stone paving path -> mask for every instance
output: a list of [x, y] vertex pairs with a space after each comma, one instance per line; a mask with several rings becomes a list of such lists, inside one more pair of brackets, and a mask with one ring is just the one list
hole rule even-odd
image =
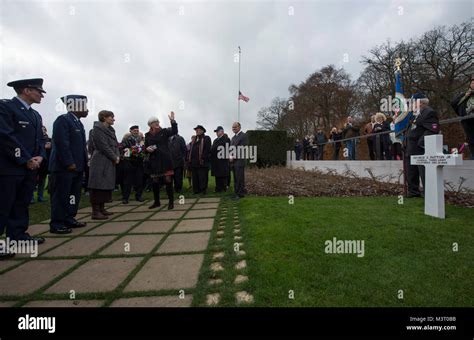
[[18, 306], [35, 307], [93, 307], [100, 306], [123, 307], [183, 307], [191, 305], [201, 269], [213, 230], [217, 227], [218, 211], [221, 198], [186, 199], [184, 204], [175, 203], [175, 209], [171, 211], [166, 210], [166, 205], [160, 209], [148, 210], [149, 202], [133, 202], [125, 206], [116, 201], [107, 205], [114, 214], [110, 219], [100, 223], [90, 219], [91, 207], [80, 209], [77, 219], [88, 222], [87, 227], [76, 229], [69, 235], [58, 235], [49, 233], [48, 221], [30, 226], [28, 232], [32, 235], [40, 235], [46, 238], [46, 242], [39, 246], [39, 255], [35, 258], [25, 255], [18, 255], [13, 259], [0, 262], [0, 307]]

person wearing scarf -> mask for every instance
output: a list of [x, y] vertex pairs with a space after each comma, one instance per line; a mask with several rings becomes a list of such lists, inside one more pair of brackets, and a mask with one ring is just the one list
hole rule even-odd
[[177, 124], [174, 118], [174, 112], [172, 111], [169, 116], [171, 128], [161, 128], [159, 119], [155, 117], [151, 117], [148, 121], [148, 125], [151, 129], [145, 135], [145, 146], [148, 156], [145, 160], [144, 166], [146, 174], [149, 174], [153, 181], [153, 185], [154, 203], [148, 208], [151, 209], [161, 206], [160, 199], [160, 187], [164, 184], [166, 188], [166, 192], [168, 197], [168, 210], [174, 209], [174, 196], [172, 180], [174, 166], [169, 145], [169, 138], [178, 133], [178, 129]]
[[194, 194], [206, 194], [208, 185], [208, 175], [210, 164], [210, 158], [211, 140], [209, 136], [205, 135], [206, 129], [201, 125], [197, 125], [194, 129], [196, 132], [196, 138], [193, 139], [191, 146], [191, 150], [188, 157], [188, 162], [190, 163], [192, 171], [192, 185]]

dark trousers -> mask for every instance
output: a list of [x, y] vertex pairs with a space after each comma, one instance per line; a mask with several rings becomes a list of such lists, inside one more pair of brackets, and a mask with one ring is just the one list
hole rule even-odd
[[471, 155], [469, 159], [474, 160], [474, 119], [468, 119], [460, 122], [464, 130], [469, 147], [470, 155]]
[[29, 175], [7, 176], [0, 176], [0, 187], [2, 191], [0, 198], [0, 235], [2, 235], [6, 228], [6, 233], [7, 237], [13, 240], [20, 240], [24, 238], [29, 222], [29, 213], [28, 209], [34, 189], [35, 183], [36, 172], [30, 171]]
[[423, 189], [425, 186], [425, 171], [424, 166], [411, 165], [410, 163], [412, 155], [420, 155], [424, 154], [423, 148], [419, 147], [416, 141], [412, 141], [408, 140], [406, 156], [404, 160], [407, 172], [408, 193], [414, 195], [420, 194], [420, 176], [423, 184]]
[[153, 181], [152, 187], [153, 191], [154, 198], [155, 204], [160, 204], [160, 190], [163, 185], [165, 185], [166, 189], [167, 196], [168, 196], [169, 203], [173, 202], [174, 200], [173, 184], [171, 181], [168, 183], [165, 182], [164, 178], [160, 178], [160, 180], [158, 181]]
[[59, 172], [50, 174], [51, 207], [51, 217], [50, 228], [54, 229], [75, 223], [75, 217], [78, 209], [81, 196], [81, 191], [83, 172]]
[[320, 145], [318, 148], [318, 160], [323, 160], [324, 152], [324, 145]]
[[216, 176], [215, 179], [216, 186], [215, 191], [218, 192], [222, 192], [226, 191], [227, 186], [228, 182], [228, 176]]
[[370, 160], [375, 160], [374, 143], [372, 137], [368, 137], [367, 140], [368, 149]]
[[184, 167], [176, 167], [178, 168], [174, 168], [173, 183], [174, 181], [174, 191], [179, 192], [181, 192], [183, 187], [183, 181], [184, 171]]
[[141, 198], [143, 191], [144, 169], [142, 163], [136, 162], [126, 161], [125, 159], [123, 170], [123, 186], [122, 199], [127, 200], [129, 199], [131, 193], [132, 187], [135, 189], [135, 195], [136, 199]]
[[242, 197], [244, 196], [246, 192], [245, 187], [245, 166], [235, 166], [233, 167], [234, 179], [234, 191], [237, 196]]
[[200, 193], [204, 193], [207, 191], [208, 183], [208, 174], [209, 168], [207, 167], [192, 167], [192, 180], [193, 190], [194, 194]]
[[339, 152], [341, 147], [340, 143], [334, 143], [333, 152], [333, 160], [338, 160], [339, 158]]
[[46, 180], [46, 179], [48, 175], [47, 173], [42, 173], [44, 174], [39, 174], [37, 184], [37, 194], [38, 200], [43, 199]]

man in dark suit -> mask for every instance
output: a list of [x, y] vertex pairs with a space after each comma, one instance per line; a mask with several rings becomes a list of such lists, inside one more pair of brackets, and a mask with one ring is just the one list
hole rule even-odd
[[84, 127], [79, 118], [88, 116], [87, 101], [87, 97], [80, 95], [69, 95], [61, 98], [68, 112], [58, 117], [53, 124], [52, 148], [49, 166], [50, 175], [51, 205], [51, 213], [50, 232], [58, 234], [66, 234], [72, 232], [71, 228], [85, 227], [86, 223], [75, 221], [81, 195], [81, 187], [83, 174], [87, 161], [86, 140]]
[[[235, 195], [234, 199], [238, 199], [244, 197], [246, 193], [245, 184], [245, 167], [246, 159], [239, 157], [238, 158], [239, 154], [237, 152], [237, 157], [230, 157], [230, 161], [233, 166], [234, 180], [234, 189]], [[241, 124], [238, 122], [234, 122], [232, 126], [232, 130], [235, 134], [232, 138], [231, 142], [231, 146], [235, 147], [236, 153], [240, 146], [245, 146], [248, 144], [246, 135], [241, 129]]]
[[223, 126], [218, 126], [214, 131], [218, 137], [213, 141], [210, 152], [211, 162], [211, 175], [215, 177], [215, 181], [216, 185], [215, 192], [225, 192], [227, 189], [228, 178], [230, 174], [229, 159], [225, 155], [226, 150], [230, 144], [230, 140], [224, 132]]
[[[33, 194], [37, 171], [46, 156], [42, 126], [42, 119], [38, 112], [31, 107], [32, 104], [39, 104], [45, 92], [42, 87], [43, 79], [36, 78], [9, 82], [7, 86], [13, 87], [18, 96], [11, 99], [4, 99], [0, 101], [0, 187], [2, 191], [0, 198], [0, 236], [6, 230], [7, 238], [11, 240], [28, 240], [43, 243], [45, 239], [31, 237], [27, 232], [29, 221], [28, 206]], [[6, 253], [4, 249], [0, 249], [0, 258], [1, 260], [15, 255]]]
[[183, 137], [178, 134], [174, 134], [176, 135], [171, 136], [169, 140], [171, 155], [173, 161], [174, 171], [173, 177], [174, 187], [174, 191], [178, 193], [182, 193], [183, 182], [184, 170], [184, 164], [187, 152], [186, 143]]
[[425, 171], [424, 166], [411, 165], [410, 163], [412, 155], [420, 155], [424, 154], [424, 137], [429, 135], [438, 134], [439, 132], [439, 119], [436, 111], [428, 106], [429, 102], [428, 98], [422, 93], [417, 93], [412, 96], [412, 101], [416, 103], [414, 107], [414, 112], [420, 112], [414, 116], [414, 119], [407, 133], [407, 148], [405, 160], [406, 163], [408, 188], [407, 198], [423, 196], [420, 191], [420, 176], [422, 180], [423, 186], [425, 188]]

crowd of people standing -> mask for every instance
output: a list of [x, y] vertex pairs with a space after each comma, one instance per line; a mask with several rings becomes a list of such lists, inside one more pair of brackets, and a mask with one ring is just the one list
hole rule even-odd
[[[187, 145], [179, 133], [173, 110], [168, 116], [171, 126], [167, 128], [162, 127], [158, 118], [152, 116], [148, 121], [149, 132], [141, 133], [137, 124], [132, 126], [119, 143], [114, 127], [115, 113], [107, 110], [101, 110], [87, 137], [81, 119], [88, 116], [87, 97], [82, 95], [68, 95], [61, 98], [68, 112], [57, 117], [53, 125], [52, 138], [48, 136], [40, 114], [32, 108], [32, 104], [39, 104], [44, 96], [43, 78], [16, 80], [7, 84], [15, 90], [17, 97], [0, 100], [0, 184], [5, 192], [0, 197], [0, 237], [5, 231], [9, 240], [45, 243], [45, 238], [31, 236], [27, 231], [29, 224], [29, 206], [34, 200], [34, 190], [37, 186], [38, 202], [44, 201], [43, 193], [47, 182], [51, 203], [50, 233], [67, 234], [74, 228], [84, 227], [87, 223], [76, 219], [82, 193], [85, 187], [91, 203], [93, 220], [106, 220], [114, 213], [106, 210], [106, 203], [112, 201], [112, 194], [117, 186], [121, 188], [122, 204], [128, 204], [133, 190], [137, 201], [144, 202], [142, 195], [146, 185], [151, 185], [154, 200], [149, 209], [161, 206], [160, 191], [164, 186], [168, 200], [167, 209], [174, 209], [174, 192], [183, 193], [183, 178], [188, 177], [193, 194], [205, 195], [208, 191], [209, 169], [216, 180], [215, 193], [229, 190], [232, 170], [234, 179], [234, 199], [245, 197], [245, 159], [229, 157], [219, 151], [220, 147], [225, 148], [230, 146], [239, 147], [247, 144], [246, 134], [242, 131], [239, 121], [232, 124], [234, 136], [230, 139], [220, 125], [214, 131], [217, 137], [212, 143], [203, 125], [197, 125], [191, 140]], [[16, 255], [0, 248], [0, 260]]]

